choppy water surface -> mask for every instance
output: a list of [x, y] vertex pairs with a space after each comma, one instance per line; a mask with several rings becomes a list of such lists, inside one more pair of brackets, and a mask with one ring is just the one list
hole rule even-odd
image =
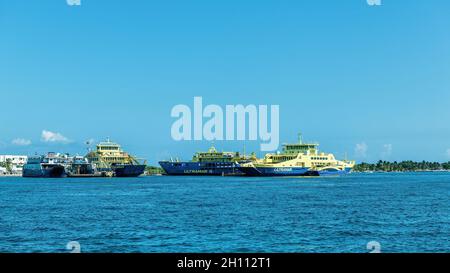
[[402, 174], [353, 174], [343, 177], [319, 178], [256, 178], [234, 177], [161, 177], [73, 179], [33, 179], [0, 177], [0, 252], [68, 252], [65, 245], [72, 240], [80, 243], [82, 252], [367, 252], [368, 241], [379, 241], [382, 252], [450, 252], [450, 173], [407, 173]]

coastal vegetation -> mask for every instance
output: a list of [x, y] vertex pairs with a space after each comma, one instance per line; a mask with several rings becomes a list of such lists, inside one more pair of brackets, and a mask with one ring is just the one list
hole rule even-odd
[[151, 166], [147, 166], [145, 169], [145, 174], [148, 175], [159, 175], [164, 173], [163, 169], [159, 167]]
[[410, 161], [406, 161], [396, 162], [398, 161], [390, 162], [381, 160], [376, 163], [367, 163], [363, 162], [355, 165], [354, 170], [356, 172], [369, 172], [373, 171], [392, 172], [420, 171], [445, 171], [450, 170], [450, 162], [443, 163], [423, 161], [419, 162]]

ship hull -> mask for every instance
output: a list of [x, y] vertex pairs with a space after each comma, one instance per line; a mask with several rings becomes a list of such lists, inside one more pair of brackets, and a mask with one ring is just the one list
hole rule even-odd
[[159, 163], [167, 175], [188, 176], [227, 176], [244, 175], [244, 173], [239, 170], [239, 164], [235, 163], [227, 162], [177, 162], [161, 161]]
[[308, 168], [298, 167], [262, 167], [252, 166], [249, 166], [245, 167], [240, 167], [239, 170], [246, 174], [244, 175], [251, 176], [303, 176], [308, 172]]
[[137, 177], [141, 175], [145, 172], [145, 169], [146, 165], [118, 165], [120, 166], [115, 166], [112, 168], [116, 177]]
[[42, 167], [38, 168], [27, 168], [25, 165], [24, 167], [22, 175], [23, 177], [36, 178], [62, 178], [67, 176], [65, 170], [64, 166], [59, 165], [55, 165], [57, 166], [54, 166], [43, 168]]
[[309, 168], [293, 167], [266, 167], [249, 166], [245, 167], [240, 167], [240, 170], [248, 176], [336, 176], [343, 175], [347, 174], [351, 172], [352, 168], [346, 168], [341, 170], [330, 168], [332, 169], [326, 169], [318, 171], [314, 170], [310, 170]]

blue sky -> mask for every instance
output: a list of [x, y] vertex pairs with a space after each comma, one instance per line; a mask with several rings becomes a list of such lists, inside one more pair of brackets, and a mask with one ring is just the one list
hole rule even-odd
[[[68, 6], [65, 0], [17, 1], [0, 0], [0, 153], [27, 154], [56, 151], [84, 154], [86, 139], [102, 140], [107, 137], [119, 142], [130, 152], [146, 159], [152, 164], [171, 156], [189, 159], [195, 151], [207, 149], [211, 143], [205, 141], [175, 142], [169, 133], [174, 119], [170, 117], [171, 108], [177, 104], [193, 105], [193, 96], [202, 96], [205, 104], [280, 104], [280, 138], [282, 142], [295, 141], [300, 130], [306, 140], [320, 141], [322, 150], [361, 161], [390, 160], [450, 160], [450, 27], [450, 0], [420, 1], [382, 0], [382, 6], [369, 6], [365, 0], [270, 1], [266, 0], [188, 1], [142, 1], [82, 0], [79, 7]], [[218, 148], [228, 150], [242, 150], [243, 142], [215, 142]], [[259, 149], [259, 141], [246, 141], [246, 151]], [[42, 138], [43, 130], [53, 133]]]

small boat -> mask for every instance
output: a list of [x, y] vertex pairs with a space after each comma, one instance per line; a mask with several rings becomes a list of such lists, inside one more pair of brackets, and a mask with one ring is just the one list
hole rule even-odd
[[104, 177], [107, 175], [104, 173], [98, 172], [96, 168], [95, 164], [89, 162], [87, 158], [79, 156], [76, 156], [72, 158], [71, 162], [67, 164], [66, 170], [67, 176], [70, 177], [88, 178], [91, 177]]

